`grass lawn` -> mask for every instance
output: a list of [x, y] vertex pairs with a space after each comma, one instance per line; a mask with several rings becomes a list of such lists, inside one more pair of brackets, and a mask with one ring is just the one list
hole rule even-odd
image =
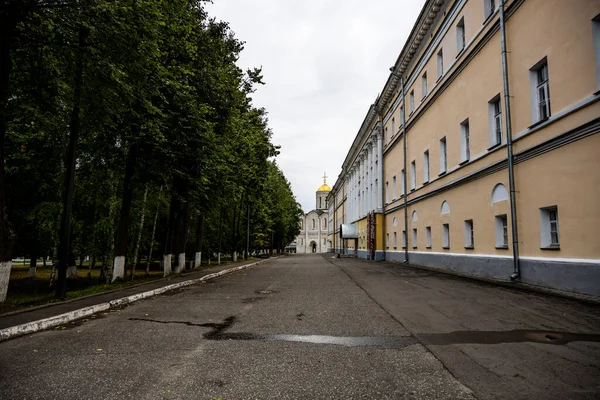
[[[0, 314], [59, 301], [55, 298], [54, 293], [49, 287], [51, 266], [43, 267], [38, 263], [36, 278], [32, 279], [28, 278], [29, 267], [21, 262], [13, 263], [11, 270], [7, 299], [4, 303], [0, 303]], [[91, 271], [91, 279], [88, 279], [88, 265], [78, 270], [78, 279], [68, 280], [66, 298], [68, 300], [103, 292], [122, 288], [163, 278], [163, 272], [160, 263], [156, 262], [151, 265], [149, 277], [145, 272], [145, 263], [140, 264], [136, 270], [134, 280], [130, 281], [129, 274], [123, 282], [107, 284], [99, 281], [101, 269], [99, 266]], [[235, 264], [230, 261], [222, 261], [220, 265]], [[210, 267], [217, 267], [217, 262], [213, 260]], [[202, 263], [201, 269], [209, 267], [206, 263]]]

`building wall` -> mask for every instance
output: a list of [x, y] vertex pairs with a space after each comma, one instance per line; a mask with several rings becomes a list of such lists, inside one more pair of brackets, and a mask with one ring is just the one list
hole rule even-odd
[[[327, 243], [328, 233], [328, 221], [328, 213], [324, 212], [320, 215], [314, 210], [304, 215], [302, 219], [302, 227], [299, 234], [295, 240], [296, 248], [296, 252], [301, 254], [310, 253], [312, 252], [311, 243], [315, 243], [317, 245], [316, 250], [317, 253], [323, 253], [327, 251], [328, 247]], [[316, 227], [314, 230], [312, 224], [314, 218]]]
[[[376, 106], [385, 112], [379, 117], [385, 134], [383, 183], [388, 182], [383, 230], [377, 240], [388, 260], [403, 261], [404, 204], [401, 171], [404, 167], [403, 142], [400, 108], [406, 103], [406, 117], [408, 230], [407, 235], [409, 262], [454, 270], [463, 273], [507, 280], [513, 271], [513, 245], [509, 199], [492, 203], [492, 191], [498, 183], [509, 189], [507, 162], [506, 126], [498, 10], [486, 19], [483, 0], [446, 1], [402, 75], [406, 83], [406, 98], [402, 100], [398, 83], [389, 100]], [[579, 0], [575, 4], [559, 0], [507, 1], [506, 18], [511, 115], [515, 159], [516, 211], [522, 282], [600, 296], [600, 287], [590, 282], [600, 282], [600, 242], [597, 237], [600, 220], [600, 160], [597, 155], [600, 144], [600, 97], [596, 66], [600, 57], [594, 46], [592, 20], [600, 14], [600, 0]], [[532, 96], [531, 69], [543, 59], [547, 59], [551, 117], [537, 124], [531, 109], [538, 106]], [[540, 208], [557, 206], [560, 248], [543, 249]], [[501, 101], [502, 143], [495, 146], [491, 135], [489, 102], [496, 97]], [[506, 214], [509, 244], [506, 248], [496, 248], [496, 216]], [[470, 160], [463, 160], [461, 123], [467, 120], [469, 125]], [[466, 48], [457, 52], [456, 24], [464, 17]], [[366, 252], [366, 218], [357, 221], [359, 229], [358, 253]], [[473, 220], [474, 247], [465, 247], [465, 220]], [[447, 170], [440, 174], [440, 140], [446, 138]], [[444, 74], [437, 80], [437, 53], [443, 48]], [[449, 224], [449, 248], [443, 248], [442, 224]], [[429, 151], [429, 180], [424, 177], [424, 151]], [[425, 227], [431, 227], [431, 248], [425, 245]], [[427, 95], [423, 97], [421, 76], [427, 72]], [[413, 159], [416, 165], [416, 188], [411, 190]], [[408, 103], [411, 90], [414, 94], [415, 109], [411, 114]], [[450, 213], [440, 214], [443, 201], [449, 204]], [[396, 196], [392, 193], [394, 175], [396, 179]], [[417, 229], [417, 242], [413, 242], [413, 229]], [[392, 84], [389, 79], [382, 93]], [[394, 232], [397, 236], [396, 247], [393, 243]]]

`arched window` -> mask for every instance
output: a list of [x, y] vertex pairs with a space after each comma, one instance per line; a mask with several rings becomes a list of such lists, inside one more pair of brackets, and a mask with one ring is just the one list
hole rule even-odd
[[397, 221], [396, 217], [394, 217], [392, 222], [393, 226], [397, 226]]
[[503, 184], [499, 183], [493, 189], [491, 199], [491, 204], [502, 201], [507, 200], [508, 200], [508, 193], [506, 188]]
[[323, 229], [327, 229], [327, 219], [324, 219], [323, 222]]
[[447, 201], [443, 201], [442, 205], [441, 206], [441, 214], [448, 214], [450, 213], [450, 209], [449, 205]]
[[416, 211], [417, 210], [413, 211], [412, 216], [412, 222], [414, 222], [418, 221], [418, 216]]
[[316, 229], [316, 222], [314, 218], [312, 220], [312, 228], [313, 230]]

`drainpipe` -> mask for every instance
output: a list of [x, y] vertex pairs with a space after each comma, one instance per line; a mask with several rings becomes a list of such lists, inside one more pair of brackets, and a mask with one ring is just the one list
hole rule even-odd
[[401, 87], [402, 105], [403, 111], [401, 117], [402, 130], [403, 146], [403, 155], [404, 175], [403, 179], [404, 191], [404, 231], [405, 233], [402, 239], [405, 246], [405, 256], [404, 263], [408, 263], [409, 259], [408, 252], [408, 220], [407, 199], [408, 195], [407, 176], [407, 143], [405, 121], [406, 108], [405, 101], [405, 90], [404, 79], [401, 75], [400, 80]]
[[518, 233], [516, 213], [515, 187], [514, 176], [513, 150], [512, 137], [509, 88], [507, 58], [505, 25], [504, 4], [504, 0], [499, 0], [500, 27], [501, 41], [501, 49], [504, 95], [504, 100], [506, 120], [507, 149], [508, 155], [507, 155], [509, 179], [512, 236], [513, 240], [513, 265], [514, 269], [513, 273], [509, 278], [514, 281], [520, 278], [519, 250], [518, 247]]
[[382, 261], [386, 260], [387, 256], [384, 244], [385, 242], [385, 209], [384, 204], [385, 186], [383, 181], [384, 173], [384, 166], [383, 143], [383, 130], [382, 121], [380, 115], [380, 124], [377, 137], [378, 155], [379, 158], [378, 163], [378, 178], [380, 185], [380, 197], [377, 203], [376, 208], [381, 208], [382, 218], [381, 226], [382, 234], [382, 249], [383, 257]]

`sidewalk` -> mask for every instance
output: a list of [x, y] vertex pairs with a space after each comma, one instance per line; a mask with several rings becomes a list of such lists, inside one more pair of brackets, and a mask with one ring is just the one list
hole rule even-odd
[[158, 280], [118, 290], [97, 294], [63, 302], [53, 303], [20, 311], [0, 315], [0, 342], [14, 337], [39, 331], [55, 326], [121, 305], [127, 304], [145, 298], [154, 296], [167, 291], [195, 284], [266, 262], [270, 259], [247, 261], [194, 271], [185, 272]]

